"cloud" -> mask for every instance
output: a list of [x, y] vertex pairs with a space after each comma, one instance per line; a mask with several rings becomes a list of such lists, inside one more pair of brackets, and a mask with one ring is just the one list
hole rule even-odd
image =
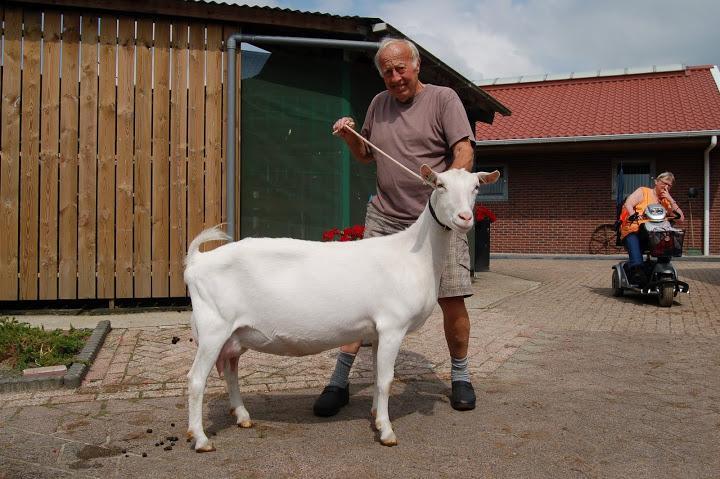
[[[527, 49], [507, 32], [502, 31], [495, 19], [512, 17], [514, 7], [509, 1], [497, 2], [470, 2], [462, 0], [444, 0], [439, 8], [438, 1], [424, 0], [403, 0], [384, 3], [378, 7], [379, 16], [400, 30], [426, 49], [471, 80], [475, 80], [495, 76], [500, 72], [508, 76], [519, 75], [542, 68], [532, 58], [531, 51]], [[488, 16], [487, 3], [494, 3], [492, 15]]]
[[378, 17], [391, 24], [443, 61], [471, 80], [486, 78], [682, 63], [691, 65], [720, 63], [720, 30], [716, 26], [720, 13], [720, 2], [714, 0], [606, 0], [602, 2], [582, 0], [277, 0], [237, 3], [260, 4], [307, 11], [318, 11], [340, 15]]
[[708, 0], [690, 0], [683, 2], [667, 0], [607, 0], [603, 2], [591, 2], [583, 0], [481, 0], [477, 1], [457, 0], [400, 0], [384, 2], [376, 7], [381, 17], [471, 79], [600, 69], [680, 63], [690, 64], [717, 63], [720, 59], [720, 33], [714, 24], [720, 16], [720, 2]]

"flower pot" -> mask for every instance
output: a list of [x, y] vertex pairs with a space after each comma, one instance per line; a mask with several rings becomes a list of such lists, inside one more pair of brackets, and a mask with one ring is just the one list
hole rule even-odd
[[475, 254], [474, 267], [474, 272], [489, 271], [490, 247], [490, 225], [491, 223], [489, 218], [485, 218], [475, 223], [475, 233], [474, 250]]

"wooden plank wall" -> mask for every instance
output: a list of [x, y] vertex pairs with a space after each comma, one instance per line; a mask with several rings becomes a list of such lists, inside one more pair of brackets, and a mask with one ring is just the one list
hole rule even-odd
[[189, 241], [204, 228], [225, 221], [224, 110], [224, 39], [235, 29], [216, 24], [78, 12], [0, 6], [0, 17], [4, 20], [0, 102], [0, 301], [28, 300], [154, 298], [187, 296], [183, 278], [183, 259]]

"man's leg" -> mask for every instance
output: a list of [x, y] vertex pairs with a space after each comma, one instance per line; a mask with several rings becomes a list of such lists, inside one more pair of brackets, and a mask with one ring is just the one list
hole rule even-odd
[[643, 258], [639, 235], [636, 233], [630, 233], [624, 238], [624, 242], [629, 256], [628, 266], [632, 267], [640, 265], [643, 263]]
[[626, 271], [628, 274], [628, 278], [631, 284], [639, 284], [644, 283], [643, 259], [642, 252], [642, 248], [639, 234], [635, 233], [629, 233], [624, 239], [624, 243], [628, 252], [629, 258]]
[[446, 340], [451, 358], [451, 376], [452, 386], [451, 405], [454, 409], [463, 411], [474, 409], [476, 400], [474, 390], [470, 381], [469, 373], [467, 368], [468, 362], [467, 356], [470, 330], [469, 316], [462, 296], [456, 296], [437, 299], [443, 312], [444, 328]]
[[349, 388], [348, 379], [350, 371], [356, 355], [361, 346], [361, 341], [341, 346], [337, 359], [335, 368], [328, 384], [313, 405], [313, 411], [316, 416], [325, 417], [335, 416], [349, 401]]
[[[349, 401], [349, 393], [348, 376], [356, 355], [362, 344], [362, 340], [341, 347], [338, 356], [335, 369], [329, 383], [315, 402], [313, 409], [315, 415], [325, 417], [335, 415]], [[364, 238], [369, 238], [383, 236], [399, 232], [407, 228], [409, 224], [396, 221], [379, 213], [372, 204], [368, 203], [366, 212]]]

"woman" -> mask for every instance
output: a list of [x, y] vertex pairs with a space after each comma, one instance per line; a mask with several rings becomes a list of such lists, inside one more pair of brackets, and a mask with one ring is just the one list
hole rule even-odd
[[642, 282], [643, 251], [639, 234], [640, 224], [649, 220], [641, 218], [630, 222], [629, 217], [635, 214], [642, 215], [648, 205], [653, 204], [660, 204], [666, 209], [669, 219], [679, 215], [676, 221], [684, 222], [684, 214], [669, 192], [674, 182], [674, 175], [670, 172], [663, 172], [655, 178], [655, 188], [640, 187], [627, 197], [620, 217], [621, 223], [620, 235], [629, 255], [629, 260], [626, 264], [626, 270], [630, 275], [630, 282], [635, 283]]

